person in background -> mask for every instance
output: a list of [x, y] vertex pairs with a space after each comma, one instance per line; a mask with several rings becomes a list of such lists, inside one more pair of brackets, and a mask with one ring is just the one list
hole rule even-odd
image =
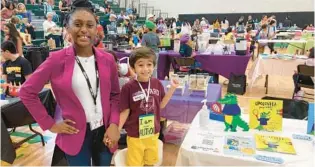
[[108, 8], [109, 4], [107, 0], [104, 0], [104, 9]]
[[260, 27], [262, 27], [265, 23], [267, 26], [268, 22], [268, 18], [267, 15], [263, 15], [260, 23]]
[[176, 32], [178, 35], [181, 31], [182, 23], [179, 18], [178, 18], [176, 22]]
[[21, 16], [12, 16], [10, 20], [11, 23], [14, 24], [18, 32], [23, 33], [27, 33], [26, 27], [24, 23], [20, 21]]
[[192, 30], [191, 32], [191, 26], [189, 22], [188, 21], [184, 21], [181, 28], [181, 32], [179, 33], [184, 34], [191, 34]]
[[286, 16], [285, 21], [284, 19], [283, 27], [289, 28], [293, 26], [292, 21], [290, 16], [288, 16], [290, 15]]
[[61, 31], [60, 28], [58, 28], [56, 24], [53, 20], [53, 18], [54, 14], [52, 13], [47, 13], [46, 18], [47, 16], [47, 20], [44, 21], [43, 24], [44, 35], [45, 39], [49, 40], [51, 37], [54, 41], [55, 39], [56, 47], [60, 47], [60, 35], [55, 35], [55, 33], [57, 33]]
[[118, 20], [123, 19], [127, 16], [126, 15], [124, 11], [122, 10], [120, 13], [120, 15], [118, 15]]
[[248, 43], [250, 43], [250, 45], [249, 49], [251, 54], [255, 53], [254, 52], [255, 46], [255, 41], [253, 39], [251, 33], [252, 35], [252, 28], [251, 27], [247, 27], [246, 30], [247, 34], [246, 32], [245, 38]]
[[232, 28], [230, 27], [228, 27], [227, 31], [225, 33], [224, 40], [228, 40], [226, 41], [231, 40], [233, 40], [234, 42], [235, 38], [234, 35], [232, 31]]
[[[268, 27], [268, 31], [267, 36], [269, 40], [275, 39], [276, 37], [276, 22], [275, 20], [271, 20], [269, 23]], [[275, 49], [274, 51], [274, 43], [268, 43], [268, 46], [270, 50], [270, 54], [274, 53]]]
[[131, 3], [127, 9], [126, 7], [126, 15], [132, 15], [133, 14], [133, 10], [132, 5]]
[[6, 41], [1, 44], [1, 54], [6, 61], [5, 62], [2, 67], [3, 69], [3, 75], [2, 79], [3, 79], [7, 82], [5, 83], [10, 83], [13, 85], [19, 86], [25, 82], [31, 75], [32, 71], [32, 68], [30, 62], [25, 58], [21, 56], [17, 53], [15, 44], [11, 41]]
[[124, 25], [126, 29], [127, 34], [127, 38], [126, 41], [128, 41], [128, 39], [132, 38], [132, 34], [134, 31], [134, 29], [132, 23], [129, 21], [131, 20], [129, 16], [126, 16], [124, 19]]
[[137, 31], [134, 31], [132, 35], [132, 41], [135, 47], [137, 47], [140, 41], [140, 37], [138, 35]]
[[[265, 24], [263, 26], [262, 24], [261, 30], [259, 32], [258, 39], [264, 39], [268, 40], [268, 26], [269, 25]], [[267, 44], [267, 43], [260, 42], [258, 46], [259, 48], [259, 53], [257, 54], [264, 53], [264, 49]]]
[[[296, 72], [295, 73], [293, 76], [294, 86], [294, 99], [300, 100], [302, 99], [304, 95], [304, 91], [298, 86], [298, 83], [301, 83], [307, 85], [313, 85], [314, 87], [314, 77], [312, 77], [300, 75]], [[315, 47], [311, 48], [307, 54], [308, 58], [305, 63], [305, 65], [309, 66], [313, 66], [314, 68], [314, 48]]]
[[[207, 25], [206, 20], [203, 16], [200, 23], [201, 28], [202, 27], [208, 26]], [[198, 21], [199, 21], [199, 20], [198, 19]]]
[[5, 9], [4, 7], [1, 11], [1, 19], [6, 20], [6, 19], [10, 19], [13, 15], [15, 15], [16, 12], [15, 7], [11, 1], [8, 1], [6, 4]]
[[[125, 128], [127, 135], [127, 142], [126, 165], [129, 166], [152, 166], [157, 163], [159, 159], [158, 154], [158, 149], [159, 141], [158, 139], [161, 127], [160, 126], [160, 112], [166, 105], [168, 103], [179, 84], [177, 80], [174, 80], [170, 82], [171, 87], [167, 93], [164, 92], [164, 88], [160, 81], [155, 78], [151, 78], [154, 68], [157, 64], [156, 62], [155, 53], [150, 49], [146, 47], [142, 47], [134, 50], [131, 54], [129, 61], [130, 65], [137, 75], [137, 80], [132, 80], [122, 87], [120, 99], [120, 114], [119, 129]], [[142, 128], [146, 126], [153, 127], [154, 130], [149, 133], [138, 133], [148, 129]], [[149, 121], [142, 121], [143, 118]], [[138, 95], [142, 93], [142, 98]]]
[[196, 19], [193, 26], [192, 27], [192, 33], [191, 38], [194, 39], [198, 35], [202, 33], [202, 28], [199, 22], [199, 19]]
[[249, 28], [253, 29], [255, 28], [254, 19], [253, 21], [251, 14], [250, 16], [249, 14], [248, 19], [246, 23], [246, 27], [251, 27]]
[[227, 17], [223, 17], [225, 18], [221, 21], [221, 30], [222, 32], [226, 32], [229, 26], [229, 20], [228, 22]]
[[1, 10], [5, 8], [7, 3], [7, 0], [1, 0]]
[[[148, 31], [145, 35], [144, 33], [142, 40], [141, 45], [150, 48], [154, 51], [156, 55], [156, 59], [155, 61], [158, 66], [159, 52], [159, 48], [158, 48], [160, 45], [160, 40], [156, 33], [155, 34], [156, 29], [156, 25], [152, 22], [147, 20], [145, 24], [145, 26]], [[157, 78], [157, 66], [155, 66], [153, 73], [153, 77]]]
[[47, 0], [47, 2], [44, 2], [44, 12], [47, 17], [48, 12], [49, 13], [51, 13], [53, 18], [51, 19], [56, 23], [60, 22], [59, 21], [59, 18], [55, 11], [53, 10], [55, 5], [54, 0]]
[[34, 39], [36, 38], [35, 31], [35, 26], [32, 25], [31, 20], [32, 22], [31, 16], [31, 12], [28, 12], [26, 9], [25, 5], [23, 3], [19, 3], [17, 6], [17, 15], [22, 17], [21, 20], [25, 25], [26, 27], [27, 33], [30, 34], [31, 38]]
[[245, 27], [244, 29], [245, 25], [244, 21], [245, 23], [244, 16], [241, 16], [238, 21], [237, 24], [236, 29], [237, 27], [237, 33], [244, 33]]
[[[56, 144], [64, 154], [69, 166], [91, 166], [92, 162], [94, 166], [110, 166], [114, 149], [120, 136], [118, 129], [119, 121], [119, 99], [120, 93], [118, 79], [117, 67], [113, 57], [109, 54], [99, 49], [93, 47], [97, 29], [97, 24], [91, 2], [84, 0], [77, 0], [73, 2], [70, 13], [66, 20], [67, 31], [71, 34], [73, 41], [72, 47], [65, 48], [55, 52], [50, 52], [50, 56], [43, 63], [22, 86], [19, 93], [21, 100], [31, 114], [42, 129], [57, 133]], [[38, 94], [49, 80], [57, 102], [62, 112], [61, 120], [57, 121], [48, 115], [47, 111], [38, 98]]]
[[103, 40], [105, 37], [104, 31], [102, 25], [99, 24], [99, 20], [100, 22], [99, 18], [101, 17], [97, 16], [96, 15], [97, 25], [97, 34], [95, 40], [94, 46], [97, 48], [104, 49], [105, 47], [103, 43]]
[[151, 14], [148, 14], [147, 19], [148, 20], [154, 23], [155, 23], [155, 15]]
[[70, 10], [70, 4], [68, 4], [67, 0], [60, 0], [59, 3], [59, 5], [58, 6], [61, 13], [60, 16], [60, 21], [63, 25], [64, 22], [64, 18], [65, 20], [66, 15]]
[[221, 29], [220, 23], [218, 18], [216, 18], [213, 23], [213, 32], [218, 33], [220, 32], [220, 27]]
[[167, 28], [167, 27], [163, 19], [161, 19], [163, 18], [159, 19], [157, 26], [158, 33], [163, 34], [166, 32]]
[[192, 41], [191, 42], [190, 38], [189, 34], [185, 34], [181, 36], [180, 41], [180, 48], [179, 52], [182, 57], [191, 57], [191, 56], [193, 52], [192, 43], [191, 45]]
[[23, 40], [19, 33], [14, 25], [15, 24], [10, 23], [8, 23], [4, 25], [3, 29], [4, 35], [5, 33], [5, 37], [4, 41], [5, 41], [9, 40], [13, 42], [16, 47], [18, 55], [21, 56], [23, 56]]

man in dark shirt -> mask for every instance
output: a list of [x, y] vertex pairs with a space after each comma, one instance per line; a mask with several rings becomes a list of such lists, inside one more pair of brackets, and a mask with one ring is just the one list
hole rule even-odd
[[6, 41], [1, 44], [1, 50], [3, 58], [7, 61], [3, 64], [3, 77], [7, 83], [11, 83], [14, 85], [18, 86], [22, 84], [29, 78], [31, 73], [32, 73], [32, 68], [30, 62], [26, 59], [25, 58], [18, 55], [15, 44], [11, 41]]

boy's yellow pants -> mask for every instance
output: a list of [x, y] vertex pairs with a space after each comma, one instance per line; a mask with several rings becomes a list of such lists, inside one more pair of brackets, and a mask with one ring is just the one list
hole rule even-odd
[[158, 141], [159, 133], [158, 133], [153, 136], [148, 138], [141, 139], [127, 136], [127, 162], [127, 166], [142, 166], [147, 165], [152, 166], [157, 163], [159, 159], [158, 154]]

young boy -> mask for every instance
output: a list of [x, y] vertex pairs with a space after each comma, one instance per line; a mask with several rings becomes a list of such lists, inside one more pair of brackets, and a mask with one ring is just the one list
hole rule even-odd
[[[160, 45], [160, 40], [156, 33], [156, 25], [152, 22], [147, 20], [145, 24], [145, 26], [148, 31], [147, 33], [143, 35], [142, 40], [142, 41], [141, 45], [144, 46], [148, 47], [154, 50], [156, 57], [156, 64], [158, 64], [159, 54], [159, 48], [158, 48]], [[153, 77], [157, 78], [157, 65], [153, 73]]]
[[4, 80], [8, 83], [12, 83], [14, 85], [19, 85], [24, 83], [30, 76], [32, 72], [32, 68], [30, 62], [26, 59], [25, 58], [18, 55], [15, 44], [10, 41], [6, 41], [1, 44], [1, 50], [3, 58], [7, 61], [3, 64], [3, 76]]
[[130, 56], [130, 65], [137, 75], [137, 79], [131, 81], [124, 85], [121, 91], [120, 108], [121, 109], [119, 126], [120, 130], [124, 126], [127, 133], [127, 147], [128, 147], [126, 164], [129, 166], [140, 166], [147, 165], [152, 166], [158, 162], [158, 140], [160, 129], [160, 110], [164, 108], [170, 99], [179, 84], [178, 81], [172, 81], [170, 90], [165, 94], [163, 86], [159, 80], [155, 78], [151, 78], [154, 68], [156, 64], [156, 60], [154, 51], [146, 47], [141, 47], [134, 50]]

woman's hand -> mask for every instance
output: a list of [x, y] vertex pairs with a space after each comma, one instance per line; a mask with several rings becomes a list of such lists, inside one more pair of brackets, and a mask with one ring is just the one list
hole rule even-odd
[[67, 119], [63, 121], [59, 123], [55, 123], [50, 129], [51, 132], [56, 133], [72, 134], [76, 134], [80, 131], [74, 127], [68, 124], [77, 124], [74, 121]]
[[109, 148], [113, 148], [114, 146], [118, 144], [118, 141], [120, 137], [120, 133], [117, 125], [115, 124], [110, 124], [110, 125], [107, 129], [104, 135], [103, 141], [105, 145], [109, 147]]

